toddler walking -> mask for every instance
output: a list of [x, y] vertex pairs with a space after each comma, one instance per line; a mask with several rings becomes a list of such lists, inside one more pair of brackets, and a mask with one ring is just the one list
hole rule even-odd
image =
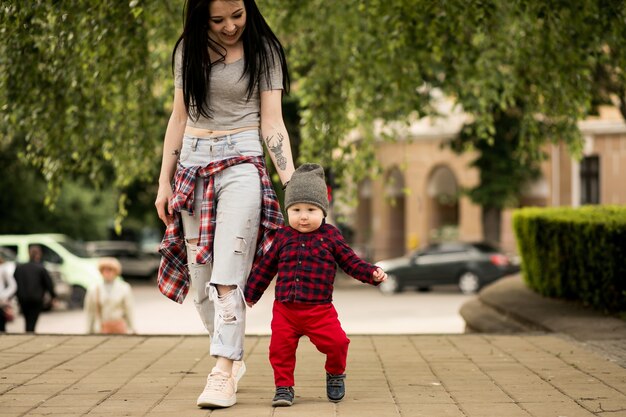
[[289, 225], [278, 230], [271, 248], [251, 272], [245, 290], [246, 303], [251, 307], [259, 300], [273, 278], [277, 275], [269, 352], [269, 357], [274, 373], [276, 391], [272, 406], [291, 406], [294, 400], [294, 374], [297, 345], [301, 336], [306, 335], [321, 353], [326, 355], [325, 369], [328, 400], [335, 402], [341, 401], [345, 394], [345, 372], [349, 340], [339, 322], [337, 313], [332, 303], [332, 296], [337, 264], [349, 275], [363, 282], [376, 285], [388, 278], [383, 270], [360, 259], [346, 243], [338, 228], [324, 222], [329, 204], [323, 169], [320, 165], [307, 163], [299, 167], [294, 173], [286, 187], [285, 200]]

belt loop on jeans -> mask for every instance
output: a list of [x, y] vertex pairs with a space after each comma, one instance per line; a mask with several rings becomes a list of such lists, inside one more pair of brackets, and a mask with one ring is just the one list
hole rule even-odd
[[232, 147], [233, 143], [232, 142], [232, 137], [229, 133], [227, 136], [226, 134], [227, 140], [227, 144], [228, 142], [229, 147]]
[[199, 139], [196, 137], [195, 136], [192, 140], [192, 144], [191, 145], [192, 151], [196, 151]]

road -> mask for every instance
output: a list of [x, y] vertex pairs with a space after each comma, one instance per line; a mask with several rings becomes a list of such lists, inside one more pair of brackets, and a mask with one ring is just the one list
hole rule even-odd
[[[465, 324], [458, 312], [461, 305], [472, 297], [460, 293], [455, 287], [446, 287], [436, 288], [430, 292], [409, 291], [389, 296], [384, 295], [375, 288], [344, 276], [339, 276], [335, 285], [334, 302], [341, 322], [347, 334], [446, 334], [463, 333]], [[137, 334], [204, 334], [205, 330], [197, 315], [190, 295], [181, 306], [162, 296], [153, 282], [130, 281], [135, 299], [135, 319]], [[37, 324], [36, 333], [65, 334], [81, 334], [85, 332], [86, 320], [82, 310], [44, 312]], [[270, 334], [271, 311], [273, 299], [273, 287], [271, 287], [253, 309], [248, 309], [246, 333], [250, 335], [265, 335]], [[22, 317], [18, 317], [15, 321], [7, 325], [7, 332], [12, 333], [22, 333], [24, 326]]]

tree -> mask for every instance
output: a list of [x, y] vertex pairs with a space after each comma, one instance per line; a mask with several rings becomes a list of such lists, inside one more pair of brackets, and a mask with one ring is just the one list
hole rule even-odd
[[2, 176], [0, 176], [0, 207], [2, 207], [0, 219], [0, 234], [44, 233], [63, 233], [80, 240], [95, 240], [105, 238], [108, 224], [116, 208], [115, 193], [110, 190], [96, 190], [85, 186], [79, 181], [65, 181], [61, 188], [62, 192], [54, 210], [49, 210], [44, 204], [43, 198], [46, 190], [46, 183], [39, 171], [17, 159], [15, 146], [5, 147], [0, 145], [0, 163], [2, 167]]
[[[14, 143], [21, 150], [20, 157], [42, 173], [48, 185], [48, 204], [54, 206], [64, 181], [73, 178], [84, 178], [96, 186], [112, 183], [117, 190], [123, 190], [138, 179], [154, 178], [159, 159], [161, 142], [166, 121], [165, 94], [160, 87], [172, 82], [167, 58], [174, 42], [170, 28], [176, 15], [168, 2], [142, 2], [135, 0], [129, 2], [76, 0], [58, 1], [35, 0], [30, 2], [4, 1], [0, 9], [0, 30], [4, 41], [0, 45], [0, 106], [3, 110], [0, 131], [3, 143]], [[120, 202], [126, 201], [122, 192]]]
[[624, 1], [602, 1], [598, 13], [597, 23], [602, 25], [602, 30], [597, 33], [598, 39], [596, 53], [598, 57], [594, 75], [594, 104], [612, 104], [618, 107], [624, 119], [626, 120], [626, 52], [623, 46], [626, 38], [626, 25], [624, 21], [626, 7]]
[[[544, 159], [542, 148], [545, 143], [563, 141], [569, 145], [572, 153], [579, 156], [581, 139], [576, 123], [594, 110], [594, 100], [601, 85], [607, 85], [608, 80], [618, 81], [624, 77], [619, 67], [623, 47], [617, 50], [618, 39], [626, 40], [623, 22], [624, 15], [624, 2], [583, 1], [579, 2], [524, 2], [502, 3], [499, 12], [490, 14], [490, 24], [484, 25], [487, 30], [482, 36], [473, 35], [473, 42], [460, 42], [475, 46], [473, 62], [492, 71], [492, 77], [485, 76], [489, 71], [444, 71], [453, 76], [451, 87], [447, 91], [462, 95], [461, 102], [465, 110], [478, 117], [479, 122], [464, 130], [457, 141], [456, 150], [472, 148], [480, 154], [472, 164], [480, 169], [480, 183], [468, 192], [470, 200], [482, 206], [484, 237], [497, 243], [500, 237], [500, 209], [517, 206], [520, 189], [539, 174], [538, 164]], [[619, 93], [618, 82], [606, 90]], [[605, 68], [606, 77], [598, 77], [598, 68]], [[481, 119], [485, 120], [486, 132], [481, 132]], [[607, 25], [614, 30], [606, 30]]]
[[[361, 177], [375, 165], [373, 123], [378, 118], [395, 120], [417, 111], [421, 114], [428, 112], [430, 98], [427, 91], [416, 93], [416, 88], [424, 84], [424, 80], [433, 70], [431, 53], [426, 45], [430, 38], [418, 38], [414, 34], [424, 28], [425, 22], [419, 22], [416, 2], [402, 1], [367, 1], [349, 0], [334, 2], [320, 0], [300, 1], [266, 0], [267, 9], [286, 44], [290, 66], [297, 86], [294, 90], [302, 108], [301, 133], [302, 137], [301, 154], [303, 160], [315, 160], [332, 169], [337, 178]], [[344, 140], [353, 129], [361, 129], [364, 138], [358, 142]]]
[[[349, 175], [357, 180], [370, 172], [375, 159], [373, 144], [374, 121], [410, 120], [434, 112], [430, 104], [431, 92], [437, 88], [453, 99], [474, 119], [470, 130], [475, 140], [463, 142], [482, 153], [477, 166], [485, 169], [505, 151], [512, 168], [504, 172], [505, 178], [516, 184], [520, 177], [517, 167], [534, 167], [543, 157], [542, 148], [548, 142], [564, 141], [576, 156], [581, 150], [581, 136], [576, 123], [592, 111], [598, 83], [597, 70], [600, 64], [608, 75], [604, 78], [616, 83], [606, 87], [609, 95], [623, 97], [625, 51], [624, 1], [588, 0], [573, 2], [536, 0], [532, 1], [463, 0], [431, 1], [427, 0], [367, 1], [349, 0], [338, 2], [315, 1], [275, 1], [276, 18], [289, 35], [289, 55], [300, 83], [297, 91], [303, 106], [303, 159], [318, 159], [334, 167], [339, 176]], [[484, 182], [468, 194], [488, 211], [512, 200], [508, 191], [487, 201]], [[501, 118], [515, 118], [515, 143], [495, 144], [511, 134]], [[354, 128], [361, 128], [363, 135], [358, 143], [342, 141]], [[283, 10], [278, 9], [278, 3], [287, 3]]]
[[[407, 121], [435, 113], [431, 100], [433, 90], [441, 90], [473, 117], [473, 133], [487, 144], [498, 140], [497, 115], [519, 113], [519, 139], [514, 156], [521, 165], [540, 160], [545, 141], [565, 141], [576, 154], [582, 145], [576, 123], [591, 112], [599, 99], [624, 103], [626, 53], [625, 4], [623, 0], [582, 0], [577, 2], [534, 0], [437, 0], [258, 0], [261, 8], [285, 45], [294, 81], [294, 95], [300, 106], [301, 160], [317, 160], [332, 170], [340, 184], [348, 177], [354, 182], [375, 171], [375, 121]], [[0, 9], [0, 99], [2, 140], [16, 142], [24, 151], [21, 157], [44, 173], [53, 202], [63, 179], [81, 176], [96, 184], [111, 182], [122, 191], [135, 181], [155, 178], [171, 95], [171, 48], [180, 29], [181, 4], [177, 1], [132, 0], [128, 2], [77, 0], [34, 0], [30, 2], [4, 0]], [[355, 130], [362, 132], [359, 141], [345, 139]]]
[[520, 190], [540, 176], [539, 158], [531, 160], [527, 158], [520, 157], [520, 115], [524, 113], [518, 109], [512, 109], [507, 113], [497, 109], [493, 115], [495, 133], [492, 141], [482, 137], [476, 132], [476, 124], [471, 123], [463, 127], [459, 136], [448, 144], [456, 153], [461, 153], [470, 148], [475, 150], [478, 156], [470, 165], [478, 169], [480, 177], [479, 184], [465, 191], [471, 200], [482, 207], [482, 218], [483, 236], [486, 241], [496, 244], [500, 242], [501, 220], [501, 212], [504, 208], [518, 206]]

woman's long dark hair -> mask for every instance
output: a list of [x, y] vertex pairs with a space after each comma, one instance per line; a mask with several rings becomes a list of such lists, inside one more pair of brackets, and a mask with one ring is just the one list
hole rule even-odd
[[[183, 32], [176, 43], [172, 55], [172, 67], [174, 71], [177, 47], [182, 43], [182, 65], [181, 72], [185, 106], [190, 117], [196, 121], [201, 115], [210, 119], [212, 111], [210, 103], [211, 99], [208, 95], [212, 62], [210, 61], [209, 48], [222, 57], [217, 62], [224, 61], [225, 57], [225, 49], [209, 37], [209, 5], [213, 0], [187, 0], [184, 9], [184, 25]], [[261, 14], [254, 0], [243, 0], [246, 12], [246, 25], [242, 35], [244, 54], [244, 73], [242, 78], [248, 77], [247, 94], [248, 101], [252, 96], [255, 88], [258, 88], [260, 79], [262, 74], [269, 82], [271, 70], [275, 65], [275, 58], [279, 59], [282, 70], [284, 92], [289, 93], [290, 81], [283, 47]]]

